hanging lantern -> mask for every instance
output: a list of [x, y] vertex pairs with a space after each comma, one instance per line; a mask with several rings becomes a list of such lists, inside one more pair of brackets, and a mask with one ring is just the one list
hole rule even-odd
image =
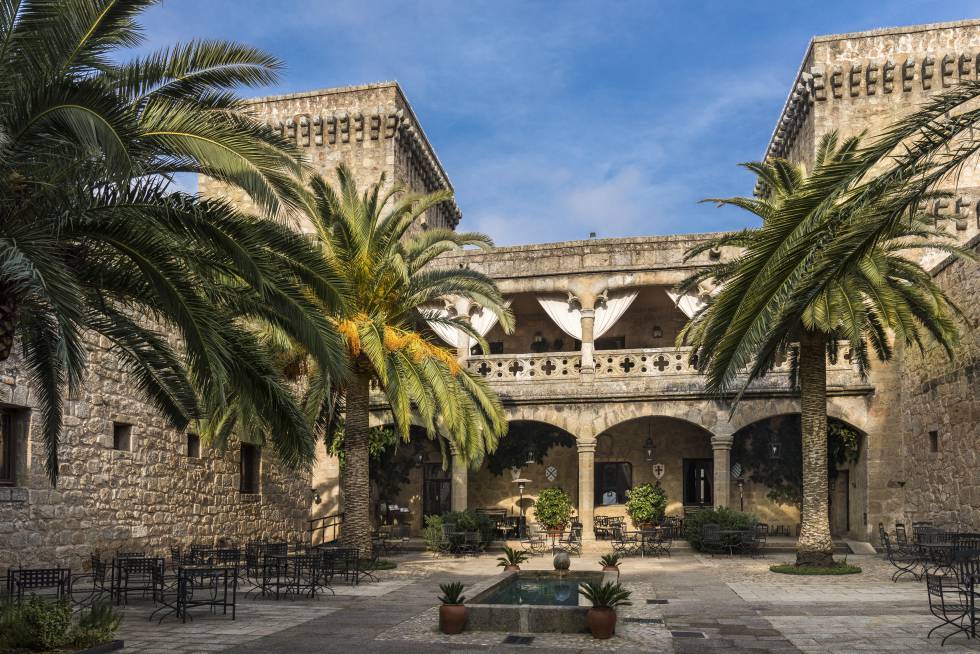
[[423, 464], [424, 459], [422, 453], [419, 453], [415, 455], [414, 459], [415, 467], [417, 468], [421, 468]]
[[644, 447], [646, 454], [646, 458], [647, 462], [652, 462], [654, 457], [654, 444], [652, 438], [648, 437], [644, 443]]
[[526, 465], [533, 465], [535, 462], [535, 453], [533, 448], [529, 448], [527, 454]]

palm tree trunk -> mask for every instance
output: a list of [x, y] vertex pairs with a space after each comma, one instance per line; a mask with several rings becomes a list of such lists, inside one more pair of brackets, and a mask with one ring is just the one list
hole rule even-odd
[[6, 284], [0, 284], [0, 362], [7, 360], [11, 353], [14, 341], [16, 326], [16, 317], [17, 309], [16, 296], [10, 290]]
[[362, 557], [371, 556], [370, 485], [369, 458], [369, 400], [370, 376], [364, 371], [357, 369], [347, 390], [343, 449], [345, 457], [341, 477], [341, 488], [343, 500], [344, 515], [341, 539], [345, 547], [357, 547]]
[[799, 374], [801, 398], [802, 452], [802, 484], [801, 531], [797, 547], [797, 565], [820, 566], [833, 565], [833, 546], [830, 531], [828, 490], [826, 378], [826, 341], [823, 333], [804, 330], [800, 339]]

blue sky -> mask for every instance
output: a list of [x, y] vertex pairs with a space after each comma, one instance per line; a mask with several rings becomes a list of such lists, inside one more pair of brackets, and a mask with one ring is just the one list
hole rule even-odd
[[603, 237], [723, 230], [754, 224], [750, 216], [698, 203], [701, 198], [751, 193], [755, 180], [735, 164], [761, 157], [811, 35], [977, 17], [977, 1], [822, 1], [601, 2], [353, 1], [166, 0], [145, 15], [149, 48], [196, 37], [236, 39], [268, 50], [287, 63], [280, 84], [254, 95], [392, 80], [399, 80], [454, 184], [464, 216], [460, 229], [486, 231], [501, 245], [586, 238], [591, 230]]

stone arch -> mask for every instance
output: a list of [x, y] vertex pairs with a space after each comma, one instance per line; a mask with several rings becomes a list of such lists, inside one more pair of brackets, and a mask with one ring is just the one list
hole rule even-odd
[[597, 436], [616, 426], [636, 419], [661, 417], [675, 419], [690, 423], [711, 433], [715, 433], [727, 419], [727, 410], [722, 403], [709, 400], [669, 400], [660, 401], [624, 402], [591, 407], [591, 416], [592, 436]]
[[[800, 413], [799, 398], [772, 398], [763, 400], [746, 400], [741, 403], [729, 422], [730, 433], [734, 433], [754, 423], [771, 418]], [[842, 397], [842, 398], [830, 397], [827, 403], [827, 416], [836, 419], [867, 434], [867, 414], [863, 398]]]

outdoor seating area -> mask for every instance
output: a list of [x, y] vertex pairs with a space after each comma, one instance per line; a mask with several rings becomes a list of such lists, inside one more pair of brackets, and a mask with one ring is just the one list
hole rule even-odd
[[945, 628], [950, 631], [942, 635], [942, 644], [955, 635], [962, 634], [975, 639], [979, 620], [976, 609], [977, 598], [980, 593], [980, 533], [940, 527], [928, 522], [912, 522], [911, 536], [903, 523], [897, 523], [890, 532], [879, 522], [878, 529], [885, 557], [894, 568], [891, 579], [894, 583], [907, 576], [916, 583], [925, 579], [930, 611], [940, 622], [929, 631], [929, 637]]
[[77, 609], [105, 600], [116, 606], [146, 605], [148, 619], [160, 621], [172, 616], [186, 623], [198, 609], [229, 616], [233, 621], [241, 598], [281, 600], [315, 599], [326, 593], [333, 595], [337, 584], [356, 586], [363, 581], [378, 581], [375, 575], [379, 554], [376, 548], [371, 558], [361, 558], [356, 548], [345, 548], [331, 543], [314, 546], [282, 542], [249, 542], [243, 547], [199, 545], [170, 547], [168, 559], [139, 551], [120, 551], [108, 559], [98, 552], [91, 555], [87, 570], [75, 574], [68, 568], [11, 568], [1, 580], [2, 600], [24, 602], [35, 596], [53, 600], [67, 600]]

